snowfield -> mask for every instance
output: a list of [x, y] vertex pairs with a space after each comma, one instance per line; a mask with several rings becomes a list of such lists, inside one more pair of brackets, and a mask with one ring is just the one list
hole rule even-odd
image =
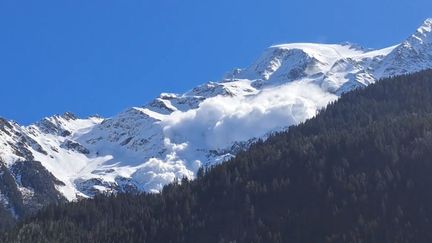
[[[401, 44], [378, 50], [371, 50], [348, 44], [313, 44], [309, 43], [287, 44], [272, 46], [250, 66], [244, 69], [235, 69], [218, 82], [208, 82], [184, 94], [164, 93], [147, 105], [130, 108], [111, 118], [92, 117], [81, 120], [70, 113], [46, 118], [30, 126], [21, 126], [12, 121], [0, 120], [0, 156], [8, 167], [18, 161], [37, 160], [63, 184], [56, 188], [70, 201], [80, 197], [91, 197], [97, 193], [134, 190], [157, 192], [166, 184], [177, 178], [187, 177], [192, 179], [199, 168], [227, 160], [259, 138], [264, 138], [273, 132], [283, 130], [292, 125], [298, 124], [316, 115], [317, 111], [336, 99], [345, 92], [368, 85], [385, 77], [413, 72], [432, 67], [432, 19], [428, 19], [414, 34]], [[7, 201], [1, 195], [0, 201]]]

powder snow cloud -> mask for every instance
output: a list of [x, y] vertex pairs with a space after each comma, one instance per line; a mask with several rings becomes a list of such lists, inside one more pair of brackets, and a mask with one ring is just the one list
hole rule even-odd
[[227, 97], [219, 96], [208, 99], [201, 104], [198, 109], [191, 110], [184, 112], [178, 111], [171, 114], [163, 123], [165, 136], [175, 143], [183, 143], [188, 140], [189, 146], [208, 149], [214, 149], [228, 147], [233, 143], [237, 141], [245, 141], [253, 137], [261, 137], [270, 131], [279, 130], [299, 123], [314, 116], [317, 110], [323, 107], [331, 101], [335, 100], [337, 96], [323, 91], [315, 85], [304, 83], [290, 83], [281, 87], [264, 89], [257, 95], [242, 97]]

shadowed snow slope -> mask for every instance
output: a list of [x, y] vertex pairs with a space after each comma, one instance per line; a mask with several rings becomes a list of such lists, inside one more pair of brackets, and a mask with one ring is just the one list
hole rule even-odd
[[[69, 113], [48, 118], [29, 126], [21, 126], [12, 121], [0, 120], [0, 156], [9, 169], [18, 161], [39, 161], [43, 167], [62, 183], [55, 183], [57, 190], [70, 201], [80, 197], [89, 197], [100, 192], [123, 191], [146, 191], [157, 192], [166, 184], [177, 178], [186, 177], [193, 178], [199, 167], [221, 162], [231, 157], [257, 139], [266, 137], [269, 133], [281, 130], [304, 121], [314, 116], [318, 111], [343, 93], [372, 83], [381, 78], [432, 68], [432, 20], [428, 19], [412, 36], [401, 44], [379, 50], [370, 50], [347, 44], [312, 44], [308, 43], [276, 45], [271, 47], [250, 66], [244, 69], [235, 69], [218, 82], [208, 82], [184, 94], [164, 93], [145, 106], [131, 108], [111, 118], [104, 119], [97, 117], [80, 119]], [[5, 193], [0, 193], [1, 202], [6, 204], [8, 199]], [[20, 176], [15, 174], [15, 180]]]

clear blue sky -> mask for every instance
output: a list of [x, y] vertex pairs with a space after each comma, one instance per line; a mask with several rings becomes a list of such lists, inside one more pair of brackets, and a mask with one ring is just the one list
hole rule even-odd
[[349, 0], [317, 1], [293, 0], [218, 0], [214, 1], [198, 0], [116, 0], [30, 1], [0, 0], [0, 116], [26, 124], [36, 121], [45, 116], [71, 111], [81, 116], [96, 114], [111, 116], [131, 106], [143, 105], [161, 92], [184, 92], [198, 84], [211, 80], [217, 80], [227, 71], [235, 67], [247, 66], [269, 45], [288, 42], [318, 42], [335, 43], [348, 41], [372, 48], [385, 47], [399, 42], [412, 33], [425, 18], [432, 15], [432, 0], [365, 0], [359, 1]]

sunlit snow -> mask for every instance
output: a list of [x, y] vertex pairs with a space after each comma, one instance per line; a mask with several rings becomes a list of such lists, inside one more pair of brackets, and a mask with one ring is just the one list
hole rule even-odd
[[193, 178], [199, 167], [218, 163], [232, 157], [239, 147], [244, 149], [257, 138], [264, 138], [272, 132], [282, 130], [311, 118], [322, 108], [345, 92], [368, 85], [384, 77], [418, 71], [427, 68], [432, 68], [432, 51], [431, 42], [432, 20], [427, 20], [414, 34], [401, 44], [378, 50], [370, 50], [347, 44], [287, 44], [272, 46], [250, 66], [244, 69], [235, 69], [218, 82], [209, 82], [195, 88], [184, 94], [164, 93], [147, 105], [128, 109], [111, 118], [105, 119], [94, 117], [86, 119], [78, 119], [69, 114], [47, 118], [36, 124], [24, 127], [12, 122], [0, 128], [0, 156], [8, 166], [19, 160], [29, 159], [15, 151], [28, 148], [34, 158], [66, 185], [57, 187], [69, 200], [90, 196], [96, 191], [103, 192], [120, 190], [124, 187], [131, 186], [139, 190], [157, 192], [166, 184], [180, 177]]

